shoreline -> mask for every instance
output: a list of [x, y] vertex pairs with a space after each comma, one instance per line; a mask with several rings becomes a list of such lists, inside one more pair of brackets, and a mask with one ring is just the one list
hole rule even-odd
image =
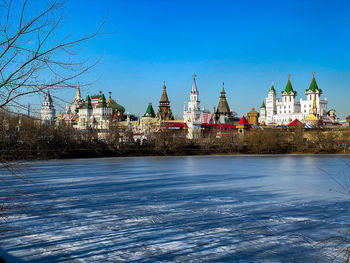
[[71, 159], [69, 160], [90, 159], [102, 159], [106, 158], [110, 159], [119, 158], [165, 158], [188, 157], [225, 157], [223, 156], [232, 157], [268, 157], [301, 156], [314, 156], [321, 157], [325, 156], [330, 157], [334, 157], [341, 156], [350, 157], [350, 153], [259, 153], [261, 154], [255, 153], [213, 153], [211, 154], [171, 154], [167, 155], [155, 154], [149, 154], [145, 155], [137, 154], [109, 155], [95, 156], [80, 156], [72, 157], [50, 158], [37, 158], [27, 159], [7, 160], [4, 162], [25, 162], [23, 163], [31, 162], [35, 162], [57, 160], [66, 160]]

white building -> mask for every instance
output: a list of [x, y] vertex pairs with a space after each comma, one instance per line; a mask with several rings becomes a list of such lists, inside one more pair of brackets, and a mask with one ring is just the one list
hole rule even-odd
[[79, 83], [78, 84], [75, 97], [73, 98], [72, 103], [70, 107], [70, 111], [73, 113], [77, 113], [79, 109], [80, 108], [85, 104], [84, 100], [81, 96], [80, 88]]
[[85, 130], [96, 130], [100, 133], [106, 132], [109, 128], [109, 124], [113, 117], [113, 109], [107, 106], [106, 100], [104, 95], [105, 94], [101, 93], [98, 104], [93, 107], [90, 96], [88, 95], [85, 101], [85, 105], [79, 109], [79, 113], [78, 129]]
[[263, 122], [267, 125], [286, 125], [292, 121], [296, 119], [303, 121], [309, 114], [313, 106], [314, 96], [316, 99], [316, 104], [318, 116], [316, 116], [320, 119], [325, 118], [327, 113], [327, 99], [321, 100], [322, 90], [318, 88], [315, 78], [315, 74], [313, 71], [313, 78], [309, 87], [305, 92], [306, 98], [305, 100], [301, 99], [298, 102], [296, 98], [297, 92], [293, 88], [290, 79], [290, 74], [288, 77], [288, 81], [285, 90], [281, 92], [282, 100], [277, 97], [275, 89], [273, 83], [266, 98], [266, 108], [262, 106], [260, 110], [260, 115], [259, 122], [262, 123]]
[[50, 124], [50, 123], [54, 122], [55, 118], [56, 111], [53, 104], [53, 101], [50, 95], [49, 91], [47, 91], [44, 102], [43, 102], [40, 113], [40, 119], [42, 123]]
[[200, 108], [200, 102], [198, 99], [199, 93], [197, 88], [196, 81], [195, 82], [196, 75], [193, 75], [193, 79], [192, 88], [190, 94], [190, 100], [188, 101], [188, 105], [186, 109], [186, 103], [185, 101], [183, 117], [184, 117], [184, 123], [186, 123], [188, 127], [188, 133], [187, 138], [191, 139], [199, 137], [202, 121], [208, 119], [208, 113], [210, 116], [210, 112], [206, 111], [205, 111], [204, 107], [202, 111]]

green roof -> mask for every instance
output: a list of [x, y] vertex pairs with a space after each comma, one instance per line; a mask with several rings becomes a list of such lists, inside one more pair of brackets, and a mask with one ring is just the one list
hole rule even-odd
[[125, 110], [125, 108], [121, 105], [117, 103], [117, 102], [112, 99], [110, 99], [110, 102], [106, 105], [111, 108], [115, 111], [118, 111], [122, 114], [124, 114]]
[[319, 89], [315, 79], [315, 74], [313, 71], [313, 78], [309, 87], [306, 91], [311, 91], [315, 92], [317, 91], [321, 91], [321, 89]]
[[84, 108], [88, 109], [92, 109], [91, 100], [90, 96], [88, 95], [87, 95], [84, 106]]
[[270, 91], [275, 91], [273, 82], [272, 85], [270, 89]]
[[103, 93], [102, 93], [99, 98], [99, 107], [106, 107], [106, 99]]
[[283, 94], [285, 92], [289, 94], [290, 93], [296, 94], [295, 93], [297, 92], [293, 90], [292, 85], [290, 79], [290, 74], [288, 77], [288, 80], [285, 90], [281, 92]]
[[264, 101], [264, 99], [260, 108], [266, 108]]
[[146, 111], [144, 115], [144, 117], [154, 117], [156, 116], [153, 108], [151, 103], [149, 103], [149, 104]]

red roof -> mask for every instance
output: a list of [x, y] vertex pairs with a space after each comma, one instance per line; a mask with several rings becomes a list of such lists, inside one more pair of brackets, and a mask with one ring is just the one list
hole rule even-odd
[[188, 127], [186, 123], [180, 122], [166, 122], [166, 126], [169, 127], [181, 127], [186, 128]]
[[304, 124], [297, 119], [295, 119], [295, 120], [288, 124], [288, 127], [298, 126], [299, 125], [303, 125], [304, 127]]
[[242, 115], [242, 117], [238, 124], [243, 125], [251, 125], [247, 120], [244, 115], [243, 117]]
[[350, 115], [346, 117], [346, 119], [350, 118]]
[[203, 123], [202, 122], [201, 127], [213, 128], [220, 129], [234, 129], [237, 127], [233, 124], [216, 124]]

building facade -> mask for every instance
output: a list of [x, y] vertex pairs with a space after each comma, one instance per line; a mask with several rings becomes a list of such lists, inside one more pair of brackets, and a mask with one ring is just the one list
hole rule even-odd
[[296, 119], [303, 121], [309, 114], [313, 107], [315, 99], [317, 112], [320, 119], [325, 118], [327, 113], [327, 99], [322, 100], [321, 98], [322, 90], [318, 88], [315, 78], [315, 74], [313, 71], [313, 78], [309, 87], [305, 92], [306, 99], [301, 99], [297, 102], [297, 92], [293, 88], [290, 79], [290, 75], [288, 75], [288, 79], [287, 84], [285, 88], [281, 93], [281, 99], [277, 97], [276, 91], [273, 82], [266, 98], [266, 108], [264, 103], [260, 109], [260, 115], [259, 122], [268, 125], [286, 125], [292, 121]]
[[109, 125], [113, 118], [113, 109], [107, 105], [106, 99], [103, 93], [101, 92], [98, 102], [93, 105], [89, 94], [86, 98], [85, 103], [83, 107], [79, 109], [79, 113], [78, 129], [83, 130], [97, 130], [102, 133], [107, 131], [109, 129]]

